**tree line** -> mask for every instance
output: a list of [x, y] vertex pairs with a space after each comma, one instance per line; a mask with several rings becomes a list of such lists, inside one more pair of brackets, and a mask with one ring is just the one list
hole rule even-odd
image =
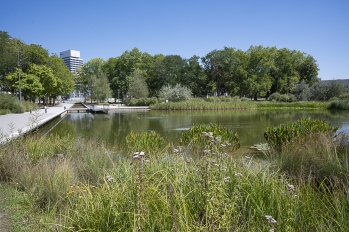
[[22, 95], [24, 100], [35, 101], [37, 98], [42, 100], [43, 104], [52, 103], [51, 100], [54, 101], [58, 95], [67, 95], [73, 92], [75, 83], [73, 74], [69, 71], [64, 62], [64, 61], [55, 54], [49, 54], [48, 50], [44, 49], [42, 46], [34, 44], [29, 45], [18, 39], [12, 37], [6, 32], [0, 30], [0, 87], [2, 92], [10, 92], [14, 94], [18, 94], [20, 85]]
[[15, 93], [18, 89], [18, 53], [20, 57], [20, 66], [22, 91], [25, 98], [32, 100], [36, 97], [46, 100], [54, 97], [59, 94], [64, 95], [69, 94], [73, 91], [73, 87], [95, 100], [103, 100], [108, 97], [123, 98], [130, 96], [137, 98], [142, 97], [158, 97], [162, 88], [167, 87], [183, 86], [189, 89], [194, 97], [218, 96], [225, 95], [256, 98], [261, 97], [267, 97], [274, 93], [287, 94], [294, 90], [296, 84], [304, 83], [309, 87], [320, 81], [318, 75], [319, 67], [314, 58], [310, 55], [300, 51], [285, 48], [279, 49], [275, 47], [252, 46], [246, 51], [225, 46], [222, 50], [214, 50], [202, 57], [195, 55], [188, 59], [183, 58], [179, 55], [165, 55], [161, 54], [151, 55], [146, 52], [142, 52], [137, 48], [125, 51], [121, 55], [104, 60], [100, 58], [91, 59], [80, 68], [76, 77], [71, 74], [62, 60], [55, 54], [49, 55], [47, 50], [36, 44], [27, 45], [18, 39], [12, 38], [5, 32], [0, 31], [1, 54], [0, 67], [0, 85], [2, 90]]
[[[135, 97], [157, 97], [161, 89], [168, 86], [172, 87], [180, 85], [189, 88], [195, 97], [218, 96], [226, 95], [255, 98], [266, 97], [276, 92], [283, 94], [290, 93], [298, 83], [303, 82], [310, 86], [318, 82], [318, 66], [315, 59], [311, 55], [298, 51], [285, 48], [279, 49], [275, 47], [252, 46], [246, 51], [225, 47], [220, 50], [213, 50], [203, 57], [196, 56], [186, 59], [178, 55], [168, 55], [158, 54], [153, 56], [136, 48], [125, 52], [119, 56], [110, 58], [105, 61], [100, 58], [93, 59], [83, 65], [79, 72], [78, 84], [82, 93], [95, 93], [96, 99], [109, 82], [109, 91], [114, 98], [123, 98], [127, 95]], [[102, 94], [101, 98], [106, 97]]]

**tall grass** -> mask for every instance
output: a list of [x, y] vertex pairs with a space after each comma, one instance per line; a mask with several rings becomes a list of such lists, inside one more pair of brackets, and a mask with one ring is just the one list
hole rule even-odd
[[[152, 150], [153, 143], [137, 143], [133, 156], [124, 156], [101, 143], [93, 141], [75, 140], [53, 136], [41, 138], [35, 148], [35, 139], [29, 137], [15, 140], [4, 145], [0, 151], [1, 178], [9, 182], [17, 183], [18, 189], [30, 193], [33, 206], [38, 207], [48, 215], [56, 215], [55, 227], [57, 231], [269, 231], [273, 229], [277, 231], [349, 231], [349, 225], [349, 207], [347, 197], [348, 189], [346, 185], [326, 191], [327, 185], [321, 182], [315, 187], [311, 182], [299, 181], [286, 173], [278, 170], [277, 162], [262, 162], [249, 157], [233, 158], [233, 151], [227, 152], [222, 145], [208, 151], [207, 146], [212, 141], [203, 139], [203, 143], [194, 154], [185, 152], [189, 146], [185, 142], [181, 149], [174, 145], [172, 150], [166, 149]], [[348, 154], [346, 140], [338, 141], [336, 148], [343, 152], [343, 157]], [[53, 224], [42, 224], [43, 231], [48, 231]], [[323, 151], [334, 145], [328, 141], [328, 146], [321, 147]], [[207, 136], [198, 130], [193, 136]], [[342, 169], [343, 176], [347, 176], [349, 171]], [[147, 139], [157, 141], [159, 137], [155, 136]], [[224, 137], [217, 132], [214, 137]], [[309, 150], [313, 155], [319, 150]], [[321, 136], [319, 141], [325, 141]]]
[[35, 110], [38, 108], [36, 104], [25, 101], [22, 101], [22, 105], [19, 101], [17, 97], [9, 94], [6, 94], [0, 93], [0, 115], [8, 114], [13, 113], [22, 113], [26, 111], [29, 111], [30, 109]]
[[262, 102], [257, 102], [257, 108], [260, 109], [271, 109], [278, 108], [278, 109], [282, 108], [286, 108], [305, 109], [324, 109], [322, 110], [328, 109], [328, 108], [330, 104], [329, 102], [317, 102], [313, 101], [305, 102], [307, 101], [297, 102], [285, 102], [265, 101], [260, 101]]
[[337, 100], [331, 101], [330, 106], [329, 104], [329, 109], [336, 110], [349, 110], [349, 101], [348, 99], [345, 99], [341, 100]]
[[220, 110], [241, 109], [252, 109], [256, 108], [256, 104], [254, 102], [250, 101], [244, 101], [222, 102], [216, 102], [196, 101], [186, 101], [182, 102], [174, 102], [160, 103], [154, 104], [150, 106], [150, 109], [157, 110]]

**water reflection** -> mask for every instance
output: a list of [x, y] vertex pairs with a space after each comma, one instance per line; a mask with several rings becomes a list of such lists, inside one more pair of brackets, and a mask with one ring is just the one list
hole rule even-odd
[[342, 131], [349, 129], [349, 112], [345, 111], [308, 111], [266, 110], [262, 111], [258, 110], [245, 110], [243, 111], [211, 111], [207, 112], [197, 111], [190, 112], [170, 111], [157, 111], [126, 113], [93, 114], [87, 113], [80, 113], [68, 114], [56, 127], [52, 128], [59, 121], [51, 121], [42, 128], [42, 134], [46, 131], [51, 131], [48, 133], [56, 133], [62, 136], [66, 134], [88, 138], [92, 138], [104, 141], [110, 145], [115, 145], [122, 144], [130, 131], [138, 132], [152, 130], [165, 136], [171, 141], [175, 143], [183, 132], [195, 124], [206, 123], [215, 123], [220, 124], [237, 131], [243, 146], [249, 146], [258, 143], [265, 142], [263, 135], [265, 129], [269, 126], [273, 126], [290, 121], [295, 121], [302, 118], [310, 118], [324, 120], [332, 125], [341, 127]]

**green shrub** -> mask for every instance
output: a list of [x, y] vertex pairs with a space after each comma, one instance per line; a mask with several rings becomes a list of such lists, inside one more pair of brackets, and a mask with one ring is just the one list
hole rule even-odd
[[206, 97], [205, 101], [209, 102], [218, 103], [216, 102], [221, 102], [221, 98], [215, 96], [211, 96], [207, 98]]
[[268, 99], [268, 100], [273, 101], [280, 101], [280, 93], [276, 92], [272, 94], [271, 94]]
[[277, 92], [273, 93], [273, 94], [269, 96], [268, 100], [272, 101], [285, 102], [295, 102], [297, 100], [295, 96], [291, 94], [280, 94]]
[[334, 141], [332, 136], [323, 132], [309, 132], [301, 139], [294, 139], [283, 148], [280, 156], [279, 163], [280, 170], [288, 174], [289, 177], [300, 182], [309, 182], [318, 185], [322, 183], [329, 188], [333, 189], [335, 187], [342, 187], [347, 185], [348, 165], [348, 145], [340, 147], [340, 144], [343, 144], [343, 139], [347, 139], [349, 138], [339, 137]]
[[193, 152], [197, 153], [201, 153], [209, 150], [213, 152], [217, 150], [222, 151], [231, 152], [239, 148], [240, 146], [239, 138], [236, 132], [223, 126], [212, 123], [208, 125], [195, 125], [187, 131], [182, 134], [179, 140], [179, 145], [185, 147]]
[[25, 109], [26, 112], [29, 112], [30, 110], [34, 110], [32, 111], [39, 109], [38, 105], [35, 103], [30, 102], [26, 101], [22, 101], [22, 104]]
[[125, 100], [125, 105], [128, 106], [147, 106], [158, 103], [160, 101], [157, 98], [153, 97], [151, 98], [142, 98], [129, 100]]
[[343, 100], [347, 99], [345, 100], [349, 100], [349, 93], [343, 93], [345, 94], [341, 94], [339, 97], [339, 99]]
[[192, 93], [190, 89], [182, 86], [178, 84], [177, 85], [173, 87], [169, 85], [165, 86], [162, 87], [159, 93], [159, 95], [160, 97], [173, 102], [178, 102], [187, 100], [191, 98], [192, 97]]
[[311, 133], [321, 132], [331, 134], [329, 135], [333, 136], [339, 127], [333, 127], [323, 121], [315, 119], [316, 120], [309, 119], [301, 119], [296, 122], [290, 122], [286, 124], [282, 124], [278, 126], [270, 127], [267, 128], [264, 136], [267, 141], [271, 147], [275, 149], [277, 152], [281, 152], [283, 147], [292, 140], [302, 138]]
[[2, 113], [22, 113], [26, 110], [25, 109], [19, 102], [18, 98], [9, 94], [4, 94], [0, 93], [0, 108]]
[[330, 109], [337, 110], [349, 110], [349, 100], [345, 99], [341, 100], [335, 100], [331, 101], [331, 102], [328, 108]]
[[147, 155], [157, 153], [160, 151], [165, 149], [168, 144], [168, 140], [157, 133], [152, 131], [137, 133], [131, 131], [129, 135], [126, 137], [125, 142], [127, 150], [132, 154], [135, 152], [139, 152], [144, 151]]

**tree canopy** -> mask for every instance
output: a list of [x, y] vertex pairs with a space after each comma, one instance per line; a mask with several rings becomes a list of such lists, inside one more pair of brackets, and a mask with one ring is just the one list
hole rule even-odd
[[[105, 88], [105, 93], [115, 98], [119, 97], [124, 98], [129, 94], [135, 97], [141, 96], [158, 97], [161, 89], [165, 86], [174, 87], [178, 85], [188, 88], [194, 96], [216, 96], [227, 95], [254, 98], [267, 97], [274, 93], [287, 94], [294, 92], [296, 86], [298, 92], [300, 88], [297, 84], [307, 85], [309, 88], [319, 82], [318, 74], [319, 68], [315, 58], [304, 52], [286, 48], [266, 47], [260, 46], [252, 46], [246, 51], [230, 47], [226, 47], [208, 52], [205, 56], [201, 57], [194, 55], [188, 59], [175, 54], [168, 55], [160, 54], [151, 55], [141, 51], [136, 47], [131, 50], [127, 50], [118, 56], [112, 57], [105, 61], [100, 58], [91, 59], [81, 67], [75, 80], [76, 88], [84, 93], [102, 99], [101, 88]], [[49, 56], [48, 51], [39, 45], [27, 45], [21, 41], [13, 38], [5, 32], [0, 31], [0, 86], [2, 90], [16, 92], [16, 86], [15, 73], [18, 69], [18, 57], [20, 57], [20, 69], [23, 74], [23, 81], [27, 78], [31, 82], [22, 82], [34, 88], [28, 96], [32, 99], [33, 93], [37, 94], [40, 88], [35, 77], [39, 77], [44, 94], [54, 97], [60, 94], [66, 95], [73, 91], [74, 77], [67, 69], [61, 59], [55, 55]], [[50, 84], [46, 83], [44, 78], [40, 77], [38, 69], [47, 74], [46, 78], [50, 79]], [[26, 74], [34, 75], [30, 77]]]

